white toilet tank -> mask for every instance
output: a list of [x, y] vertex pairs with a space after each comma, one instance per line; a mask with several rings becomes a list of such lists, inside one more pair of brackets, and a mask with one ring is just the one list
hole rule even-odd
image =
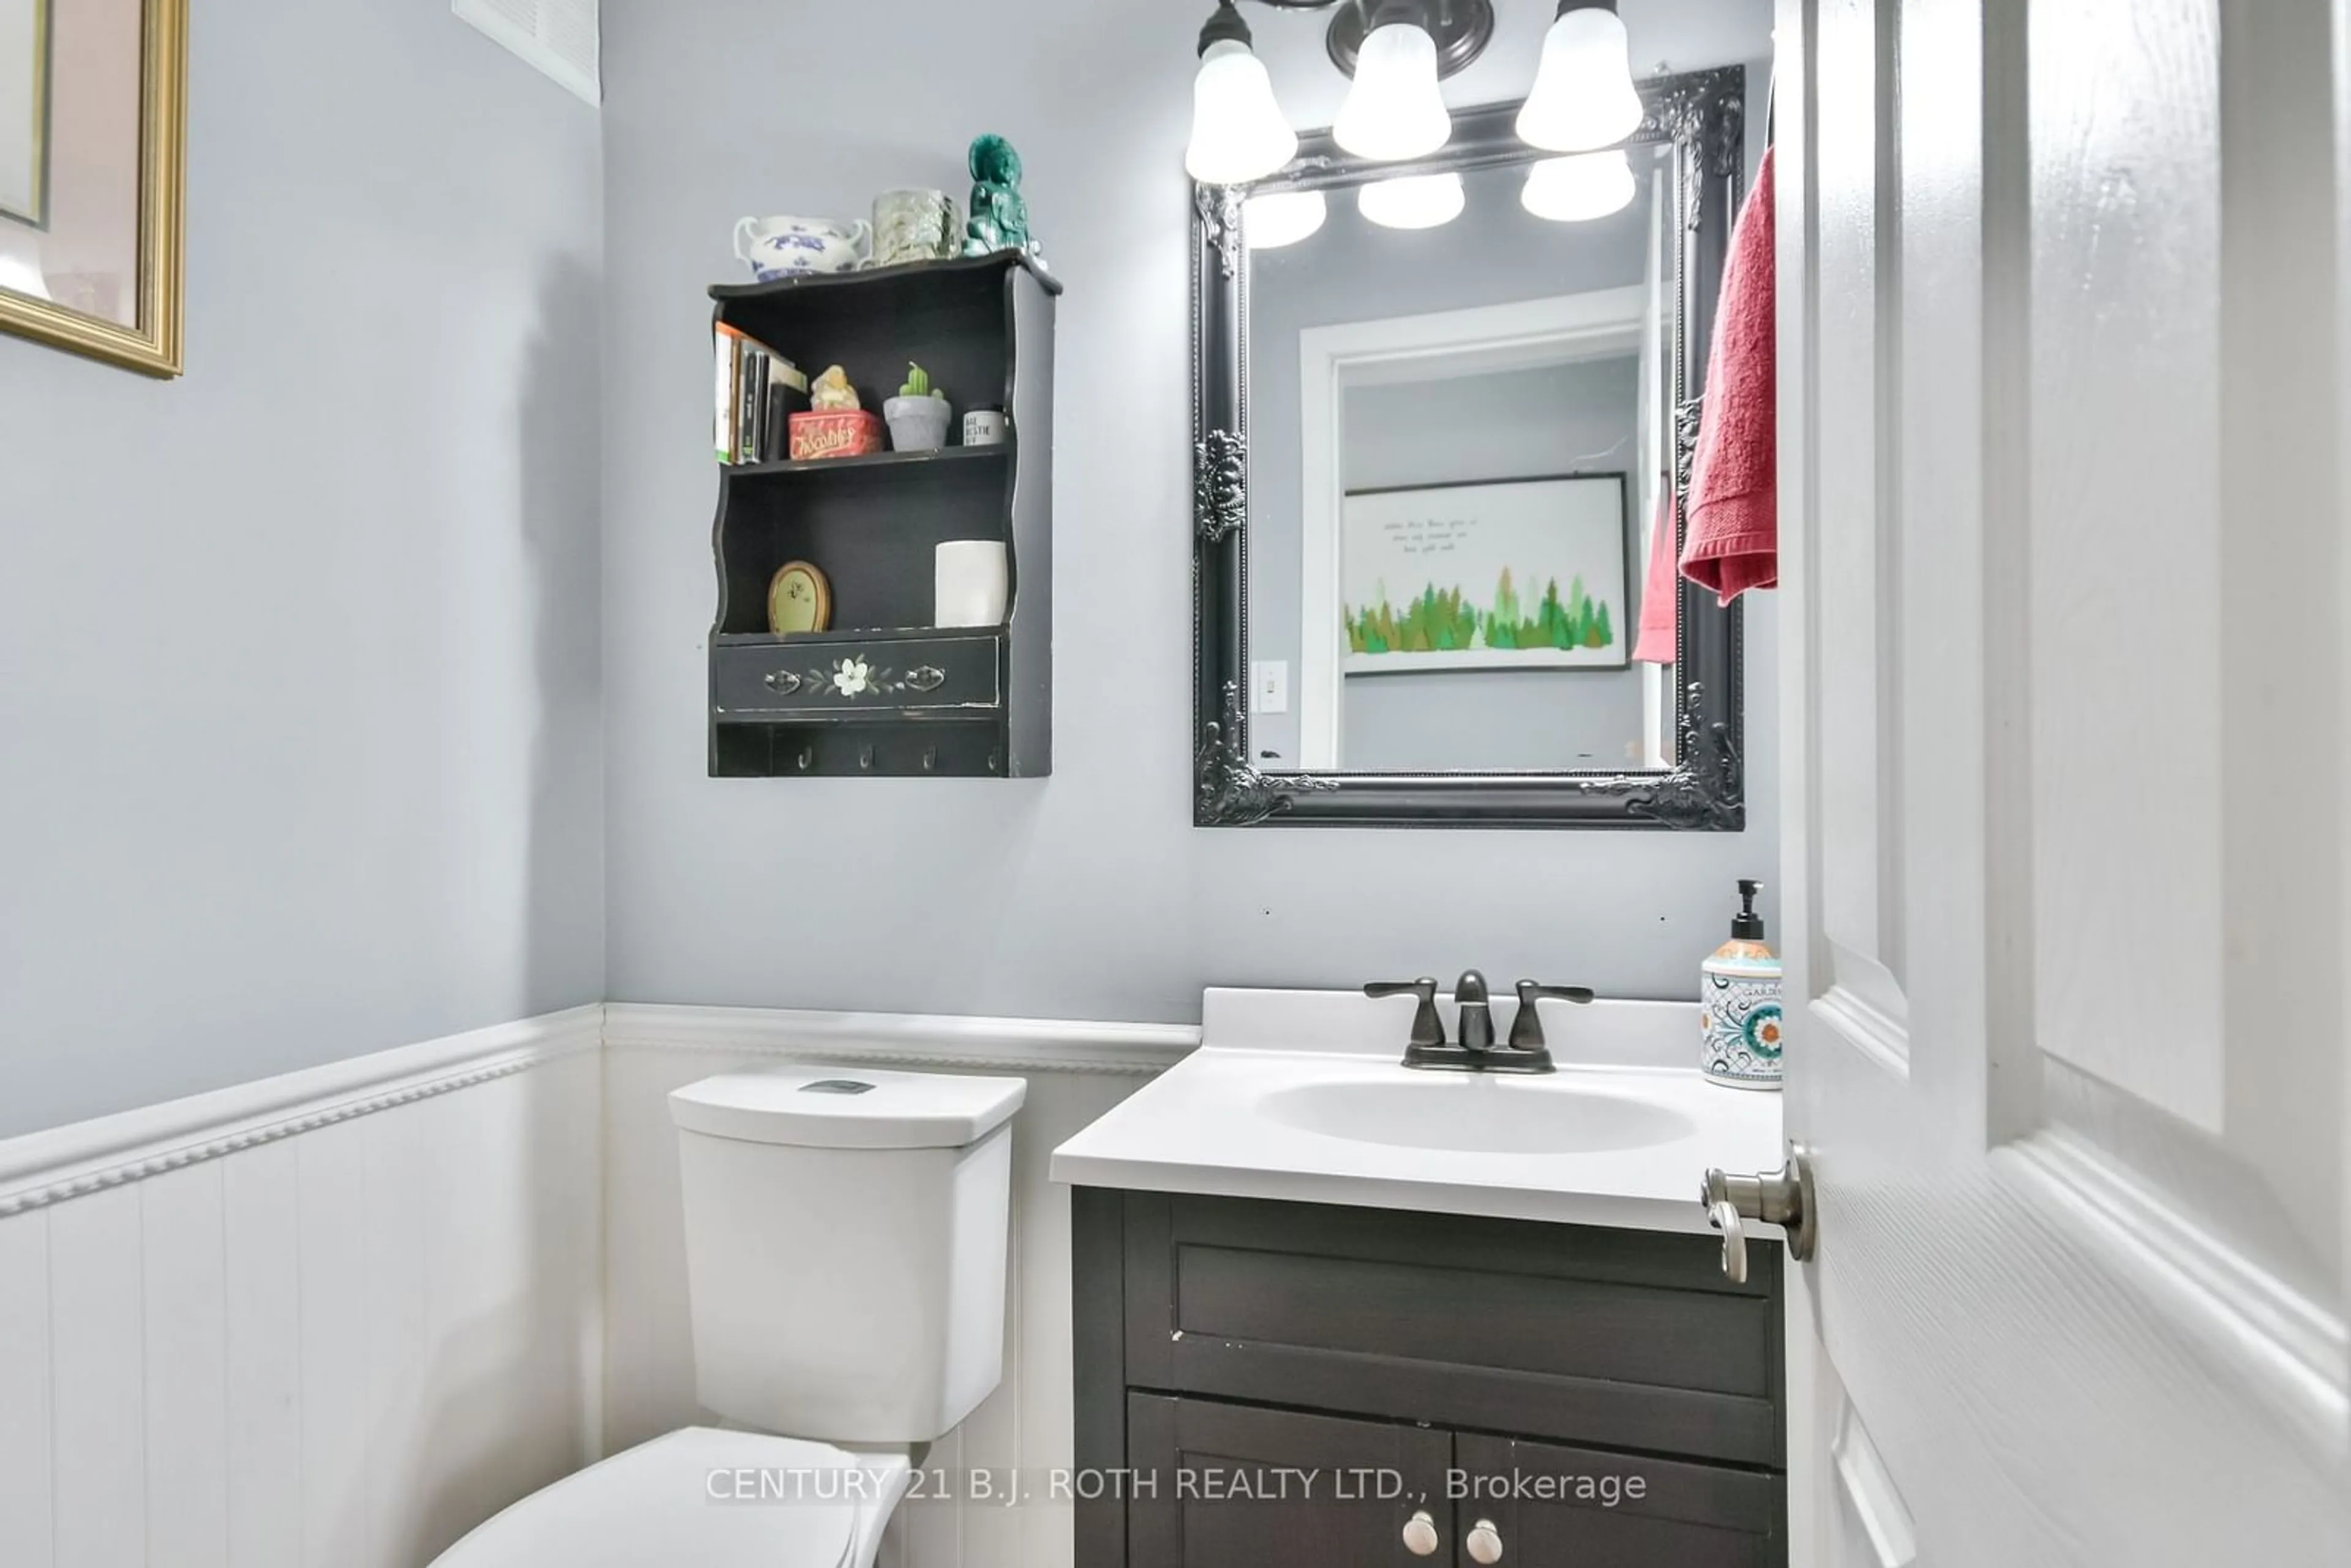
[[959, 1423], [1000, 1381], [1008, 1231], [1011, 1118], [1025, 1098], [1025, 1080], [843, 1069], [798, 1068], [715, 1076], [674, 1092], [669, 1100], [679, 1137], [687, 1266], [699, 1403], [721, 1416], [769, 1432], [839, 1443], [893, 1445], [929, 1442]]

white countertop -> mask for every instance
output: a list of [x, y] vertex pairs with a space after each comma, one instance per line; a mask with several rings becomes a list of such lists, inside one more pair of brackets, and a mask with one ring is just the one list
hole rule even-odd
[[[1376, 1002], [1352, 993], [1215, 990], [1206, 996], [1203, 1046], [1061, 1146], [1051, 1159], [1052, 1179], [1071, 1185], [1278, 1199], [1700, 1233], [1708, 1227], [1697, 1196], [1707, 1167], [1750, 1174], [1783, 1162], [1781, 1095], [1716, 1086], [1696, 1071], [1696, 1004], [1602, 1001], [1584, 1008], [1552, 1003], [1543, 1011], [1558, 1072], [1539, 1076], [1410, 1071], [1399, 1065], [1414, 1008], [1409, 998]], [[1516, 999], [1493, 1003], [1497, 1038], [1506, 1037]], [[1458, 1026], [1447, 1007], [1448, 1040]]]

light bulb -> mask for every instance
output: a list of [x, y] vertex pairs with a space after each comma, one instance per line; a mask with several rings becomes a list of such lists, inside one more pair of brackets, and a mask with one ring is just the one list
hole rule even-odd
[[1333, 125], [1333, 139], [1346, 151], [1374, 162], [1393, 162], [1425, 156], [1443, 146], [1451, 134], [1451, 120], [1438, 89], [1437, 50], [1429, 32], [1409, 23], [1391, 23], [1374, 27], [1364, 39], [1357, 56], [1353, 82]]
[[1245, 41], [1225, 38], [1212, 43], [1204, 50], [1195, 85], [1195, 116], [1185, 165], [1193, 178], [1204, 184], [1240, 184], [1273, 173], [1294, 157], [1299, 141], [1276, 102], [1268, 71]]
[[1299, 243], [1320, 230], [1327, 216], [1327, 201], [1322, 192], [1274, 192], [1248, 198], [1243, 206], [1243, 229], [1248, 247], [1252, 251], [1275, 248]]
[[1627, 34], [1614, 10], [1577, 0], [1562, 0], [1562, 9], [1545, 37], [1534, 85], [1518, 117], [1515, 130], [1523, 141], [1543, 150], [1568, 152], [1604, 148], [1625, 140], [1638, 129], [1645, 112], [1631, 77]]
[[1362, 216], [1374, 223], [1395, 229], [1424, 229], [1440, 226], [1459, 215], [1466, 204], [1466, 193], [1460, 173], [1449, 172], [1387, 179], [1364, 185], [1359, 190], [1358, 204]]
[[1625, 208], [1635, 197], [1637, 186], [1625, 152], [1622, 149], [1542, 160], [1531, 166], [1520, 197], [1522, 206], [1532, 214], [1551, 221], [1577, 222], [1604, 217]]

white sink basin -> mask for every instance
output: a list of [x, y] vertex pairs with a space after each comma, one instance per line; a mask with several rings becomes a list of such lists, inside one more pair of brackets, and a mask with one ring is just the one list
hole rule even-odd
[[1676, 1109], [1552, 1078], [1504, 1078], [1420, 1072], [1408, 1079], [1301, 1083], [1270, 1092], [1258, 1102], [1257, 1111], [1274, 1122], [1300, 1131], [1358, 1142], [1399, 1147], [1498, 1154], [1592, 1153], [1638, 1148], [1683, 1141], [1697, 1133], [1695, 1122]]
[[[1203, 1047], [1140, 1088], [1054, 1152], [1053, 1178], [1085, 1186], [1212, 1195], [1706, 1233], [1708, 1219], [1695, 1198], [1704, 1170], [1766, 1171], [1784, 1159], [1780, 1098], [1708, 1084], [1695, 1068], [1695, 1004], [1604, 1001], [1560, 1012], [1551, 1043], [1560, 1071], [1538, 1077], [1405, 1070], [1400, 1060], [1413, 1016], [1413, 998], [1379, 1000], [1351, 993], [1212, 989], [1204, 997]], [[1496, 1001], [1495, 1027], [1507, 1030], [1515, 1002]]]

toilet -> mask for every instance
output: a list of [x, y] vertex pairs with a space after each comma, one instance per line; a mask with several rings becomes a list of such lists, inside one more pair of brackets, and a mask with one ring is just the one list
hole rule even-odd
[[1021, 1079], [827, 1069], [723, 1074], [674, 1092], [669, 1100], [678, 1141], [697, 1401], [729, 1427], [694, 1427], [657, 1437], [549, 1486], [490, 1519], [435, 1560], [435, 1568], [872, 1568], [886, 1522], [909, 1489], [921, 1448], [956, 1426], [1001, 1379], [1013, 1117], [1027, 1092]]

